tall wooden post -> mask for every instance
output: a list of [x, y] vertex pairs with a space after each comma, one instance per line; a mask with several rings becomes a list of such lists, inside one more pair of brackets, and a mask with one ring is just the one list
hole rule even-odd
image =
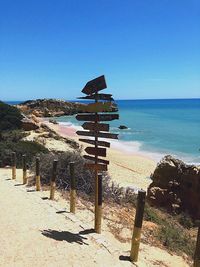
[[194, 257], [194, 265], [192, 266], [196, 267], [200, 267], [200, 227], [199, 225], [197, 237], [196, 246]]
[[[97, 223], [98, 225], [98, 218], [97, 220], [98, 214], [98, 171], [97, 167], [98, 161], [98, 155], [95, 155], [95, 163], [96, 167], [95, 172], [95, 214], [94, 227], [96, 233], [97, 231], [97, 227], [98, 229]], [[99, 148], [98, 147], [98, 138], [97, 134], [98, 132], [95, 128], [95, 134], [96, 132], [95, 139], [95, 149]], [[98, 114], [96, 111], [95, 116], [95, 123], [97, 126], [98, 120]], [[95, 95], [95, 103], [98, 103], [97, 94], [96, 92]]]
[[101, 229], [102, 213], [102, 174], [99, 174], [98, 177], [98, 199], [97, 206], [96, 221], [96, 226], [95, 231], [100, 234], [101, 233]]
[[[75, 118], [79, 121], [86, 121], [82, 126], [85, 131], [77, 131], [76, 133], [81, 136], [87, 136], [94, 137], [94, 139], [78, 139], [81, 141], [94, 146], [85, 148], [85, 151], [90, 155], [84, 155], [84, 158], [92, 162], [93, 163], [85, 163], [85, 167], [86, 167], [94, 171], [95, 197], [95, 217], [94, 224], [95, 232], [100, 233], [101, 231], [101, 220], [102, 204], [99, 205], [100, 195], [102, 200], [102, 186], [100, 185], [102, 182], [102, 175], [100, 179], [99, 172], [107, 171], [107, 166], [110, 162], [99, 157], [106, 157], [106, 147], [110, 147], [110, 143], [105, 141], [100, 141], [99, 138], [103, 138], [118, 139], [118, 134], [109, 133], [109, 124], [103, 123], [101, 122], [106, 121], [111, 121], [119, 118], [119, 114], [108, 114], [107, 112], [114, 112], [112, 105], [113, 99], [111, 94], [103, 94], [98, 92], [107, 88], [107, 87], [104, 75], [102, 75], [86, 83], [86, 84], [82, 91], [86, 96], [79, 98], [82, 99], [87, 99], [94, 100], [96, 103], [90, 103], [81, 107], [81, 112], [86, 114], [78, 114]], [[107, 114], [102, 114], [106, 112]], [[98, 187], [101, 186], [101, 189]]]
[[27, 166], [26, 159], [26, 155], [23, 155], [22, 158], [23, 172], [23, 184], [26, 184], [27, 182]]
[[40, 174], [40, 159], [38, 156], [36, 159], [36, 191], [40, 191], [41, 189]]
[[54, 160], [53, 162], [53, 166], [51, 179], [50, 184], [50, 199], [53, 200], [54, 200], [55, 191], [56, 187], [56, 176], [57, 168], [58, 160]]
[[139, 248], [141, 236], [141, 230], [142, 226], [143, 218], [145, 203], [146, 192], [142, 190], [139, 190], [138, 193], [137, 205], [135, 218], [133, 234], [132, 239], [132, 243], [130, 257], [131, 261], [136, 262], [137, 262], [138, 258]]
[[76, 196], [76, 187], [75, 172], [75, 164], [74, 162], [70, 162], [70, 212], [75, 213]]
[[12, 179], [16, 179], [16, 153], [14, 152], [12, 152]]

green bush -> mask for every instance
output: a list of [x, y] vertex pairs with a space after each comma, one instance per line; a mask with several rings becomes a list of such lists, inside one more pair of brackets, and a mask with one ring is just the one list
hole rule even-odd
[[11, 166], [11, 153], [16, 151], [17, 165], [18, 168], [22, 167], [22, 155], [25, 154], [27, 158], [27, 164], [30, 165], [32, 161], [35, 156], [41, 153], [48, 153], [48, 150], [41, 145], [35, 142], [23, 141], [14, 142], [10, 141], [1, 141], [0, 144], [0, 157], [1, 167], [3, 167], [7, 165]]
[[20, 112], [17, 108], [14, 107], [4, 103], [1, 100], [0, 103], [0, 131], [11, 130], [16, 129], [20, 129], [22, 125], [21, 119], [22, 121], [22, 116]]
[[157, 237], [165, 247], [174, 252], [178, 253], [183, 252], [192, 257], [194, 253], [195, 249], [195, 241], [191, 239], [190, 235], [183, 231], [183, 229], [177, 225], [176, 225], [173, 223], [167, 222], [163, 224], [158, 231]]
[[194, 225], [194, 224], [190, 216], [186, 213], [182, 213], [178, 215], [177, 218], [178, 222], [185, 228], [189, 229], [195, 226]]
[[20, 141], [20, 140], [28, 135], [28, 134], [21, 130], [14, 130], [10, 131], [6, 131], [0, 132], [0, 142], [4, 141], [11, 142], [16, 142]]

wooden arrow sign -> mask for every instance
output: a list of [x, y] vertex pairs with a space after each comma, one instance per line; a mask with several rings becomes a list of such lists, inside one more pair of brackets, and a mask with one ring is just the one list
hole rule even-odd
[[112, 111], [112, 103], [110, 102], [99, 102], [97, 103], [93, 103], [83, 106], [85, 105], [80, 105], [80, 108], [82, 112], [107, 112]]
[[91, 114], [79, 114], [75, 116], [78, 121], [96, 121], [94, 120], [101, 121], [111, 121], [117, 119], [119, 119], [119, 114], [97, 114], [99, 115]]
[[86, 162], [85, 167], [89, 168], [93, 170], [103, 171], [107, 171], [107, 165], [101, 164], [97, 164], [87, 163]]
[[110, 147], [110, 143], [105, 141], [98, 141], [87, 139], [81, 139], [80, 137], [79, 141], [90, 144], [104, 147], [108, 147], [109, 148]]
[[102, 100], [113, 101], [115, 100], [113, 99], [111, 94], [96, 94], [98, 95], [94, 94], [93, 95], [89, 95], [84, 97], [80, 97], [77, 99], [92, 99], [96, 100], [94, 99], [98, 100]]
[[107, 87], [104, 75], [101, 76], [92, 80], [88, 82], [87, 83], [83, 89], [82, 92], [88, 95], [90, 95], [96, 93], [101, 90], [105, 89]]
[[77, 131], [76, 134], [78, 135], [87, 136], [96, 137], [105, 138], [114, 139], [118, 139], [118, 134], [106, 133], [100, 132], [96, 132], [98, 133], [91, 131]]
[[98, 156], [106, 157], [106, 148], [100, 148], [92, 147], [88, 147], [84, 150], [89, 154], [90, 154]]
[[101, 123], [103, 124], [89, 122], [85, 122], [82, 126], [85, 130], [98, 131], [109, 131], [109, 124], [105, 124]]
[[[98, 158], [97, 161], [98, 163], [102, 163], [108, 165], [109, 163], [109, 161], [107, 160], [102, 159]], [[88, 160], [95, 161], [96, 161], [96, 158], [88, 155], [84, 155], [83, 157]]]

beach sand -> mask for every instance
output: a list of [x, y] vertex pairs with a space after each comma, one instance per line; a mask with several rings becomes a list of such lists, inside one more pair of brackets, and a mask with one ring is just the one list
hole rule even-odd
[[[111, 141], [111, 148], [107, 148], [107, 158], [110, 162], [108, 168], [108, 172], [111, 177], [112, 181], [120, 185], [120, 186], [146, 190], [148, 186], [151, 182], [150, 175], [154, 172], [157, 162], [153, 159], [148, 156], [133, 152], [130, 151], [128, 152], [119, 147], [121, 145], [112, 145]], [[64, 137], [70, 138], [76, 141], [85, 148], [91, 145], [88, 145], [79, 141], [79, 137], [76, 134], [76, 128], [72, 126], [67, 126], [56, 124], [49, 123], [47, 119], [40, 119], [40, 121], [46, 124], [60, 135]], [[110, 139], [106, 140], [109, 141]], [[83, 152], [84, 155], [84, 149]]]

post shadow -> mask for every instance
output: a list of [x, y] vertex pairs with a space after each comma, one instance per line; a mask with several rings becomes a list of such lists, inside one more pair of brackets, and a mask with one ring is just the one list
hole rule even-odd
[[46, 197], [41, 197], [42, 200], [48, 200], [50, 198]]
[[93, 233], [95, 233], [95, 230], [91, 228], [92, 229], [87, 229], [79, 232], [80, 235], [85, 235]]
[[41, 231], [42, 235], [44, 235], [46, 237], [51, 238], [58, 241], [67, 241], [69, 243], [76, 243], [80, 245], [89, 245], [83, 241], [88, 239], [87, 238], [80, 236], [82, 235], [72, 233], [68, 231], [59, 231], [48, 229], [49, 230], [45, 230]]
[[23, 186], [25, 184], [20, 183], [18, 184], [13, 185], [15, 186]]
[[71, 213], [65, 210], [59, 210], [61, 211], [57, 211], [56, 214]]

